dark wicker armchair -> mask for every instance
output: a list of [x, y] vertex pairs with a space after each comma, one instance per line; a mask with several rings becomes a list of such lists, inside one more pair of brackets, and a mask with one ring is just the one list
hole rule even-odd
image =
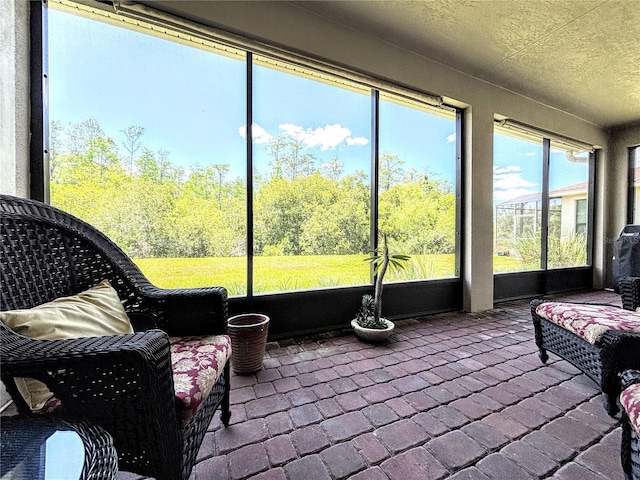
[[[536, 345], [538, 346], [540, 359], [544, 364], [548, 359], [547, 351], [554, 353], [574, 365], [600, 386], [604, 395], [603, 400], [604, 406], [610, 416], [615, 416], [619, 410], [617, 398], [620, 392], [620, 386], [618, 374], [625, 369], [636, 368], [640, 369], [640, 334], [614, 330], [608, 330], [602, 335], [601, 339], [592, 344], [574, 333], [544, 318], [537, 313], [537, 307], [544, 303], [555, 303], [551, 300], [543, 299], [536, 299], [531, 302], [531, 310], [534, 327]], [[640, 285], [630, 279], [622, 279], [620, 284], [624, 285], [623, 304], [626, 310], [631, 310], [630, 306], [635, 300], [625, 299], [624, 295], [629, 295], [634, 286]], [[610, 306], [603, 306], [623, 312], [625, 310]], [[582, 304], [574, 304], [578, 307]]]
[[117, 452], [120, 469], [163, 479], [185, 479], [189, 477], [201, 443], [216, 409], [220, 406], [225, 427], [229, 422], [229, 362], [224, 363], [223, 371], [203, 405], [185, 426], [178, 417], [172, 372], [169, 336], [216, 335], [225, 334], [227, 326], [227, 293], [223, 287], [167, 290], [154, 287], [124, 253], [104, 235], [79, 219], [43, 203], [0, 194], [0, 262], [1, 310], [28, 309], [60, 297], [74, 295], [106, 279], [115, 288], [136, 331], [132, 334], [64, 340], [35, 340], [19, 335], [0, 322], [2, 380], [21, 414], [30, 410], [17, 390], [13, 377], [30, 377], [44, 382], [71, 416], [87, 419], [100, 426], [112, 435]]
[[[634, 400], [633, 395], [629, 395], [626, 399], [622, 399], [623, 405], [621, 417], [622, 434], [621, 439], [621, 461], [626, 480], [640, 480], [640, 436], [630, 417], [637, 412], [638, 403]], [[636, 370], [626, 370], [620, 374], [621, 388], [623, 391], [628, 388], [637, 389], [634, 385], [640, 384], [640, 371]], [[636, 407], [634, 413], [632, 406]], [[622, 397], [626, 396], [623, 393]], [[626, 411], [629, 407], [629, 412]], [[631, 405], [624, 405], [627, 403]]]

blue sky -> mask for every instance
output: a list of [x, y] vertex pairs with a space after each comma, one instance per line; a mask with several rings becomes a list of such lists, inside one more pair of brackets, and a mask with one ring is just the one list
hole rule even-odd
[[[542, 144], [523, 140], [502, 134], [495, 134], [494, 139], [494, 203], [499, 203], [513, 199], [519, 196], [542, 191], [542, 157], [543, 151]], [[586, 154], [580, 156], [585, 162], [578, 162], [568, 161], [565, 152], [552, 148], [550, 158], [549, 187], [551, 191], [587, 181], [588, 175], [588, 167]]]
[[[160, 149], [169, 150], [171, 162], [184, 168], [222, 163], [231, 165], [230, 179], [245, 175], [245, 64], [243, 59], [223, 56], [58, 11], [52, 8], [49, 12], [50, 119], [60, 121], [64, 127], [92, 117], [98, 120], [107, 135], [113, 137], [123, 153], [121, 130], [133, 124], [146, 128], [141, 145], [156, 152]], [[357, 170], [369, 171], [371, 141], [370, 96], [260, 66], [254, 66], [254, 151], [257, 171], [265, 174], [267, 158], [264, 147], [269, 139], [286, 133], [301, 140], [309, 153], [317, 157], [317, 167], [337, 154], [347, 174]], [[387, 150], [397, 154], [406, 162], [404, 166], [422, 172], [426, 169], [451, 182], [455, 182], [455, 121], [387, 102], [381, 102], [381, 151]]]
[[[114, 137], [123, 154], [121, 130], [132, 125], [144, 126], [143, 146], [153, 151], [168, 150], [171, 163], [187, 169], [195, 165], [230, 164], [229, 179], [245, 176], [246, 121], [245, 114], [246, 69], [244, 59], [216, 54], [58, 11], [52, 8], [49, 13], [50, 119], [60, 121], [63, 126], [96, 117], [107, 135]], [[369, 173], [371, 152], [371, 101], [367, 91], [360, 93], [257, 65], [254, 69], [254, 122], [253, 127], [255, 170], [262, 175], [268, 171], [267, 142], [276, 135], [289, 134], [301, 140], [307, 153], [314, 154], [318, 167], [337, 155], [347, 174], [359, 170]], [[380, 150], [395, 153], [405, 161], [404, 168], [424, 173], [426, 168], [441, 179], [455, 184], [455, 121], [387, 101], [380, 101]], [[494, 201], [498, 203], [521, 195], [541, 190], [542, 145], [496, 134], [494, 148]], [[586, 180], [587, 164], [567, 162], [562, 151], [552, 154], [551, 190]]]

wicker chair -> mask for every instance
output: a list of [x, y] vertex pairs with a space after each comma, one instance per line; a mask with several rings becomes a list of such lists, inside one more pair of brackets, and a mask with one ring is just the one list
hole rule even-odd
[[[543, 363], [547, 363], [548, 357], [547, 351], [554, 353], [574, 365], [600, 386], [604, 395], [603, 400], [604, 406], [610, 416], [615, 416], [619, 410], [617, 399], [620, 392], [620, 384], [618, 378], [618, 373], [628, 368], [640, 368], [640, 334], [607, 329], [602, 338], [593, 344], [572, 332], [542, 317], [536, 311], [541, 304], [554, 301], [545, 299], [536, 299], [531, 302], [531, 310], [535, 336], [535, 342], [539, 349], [539, 357]], [[623, 300], [623, 304], [627, 306], [630, 302]]]
[[202, 441], [216, 409], [221, 408], [221, 419], [226, 427], [229, 422], [229, 362], [224, 363], [223, 371], [203, 405], [185, 426], [179, 418], [172, 374], [169, 336], [213, 335], [226, 334], [228, 312], [227, 293], [223, 287], [165, 290], [153, 286], [125, 254], [104, 235], [81, 220], [43, 203], [0, 194], [0, 277], [1, 295], [0, 310], [26, 309], [65, 296], [74, 295], [106, 279], [115, 288], [135, 329], [133, 334], [65, 340], [35, 340], [19, 335], [0, 322], [1, 378], [21, 414], [30, 410], [17, 390], [13, 377], [30, 377], [43, 381], [61, 402], [66, 412], [74, 417], [87, 419], [110, 433], [117, 451], [120, 469], [161, 479], [185, 479], [189, 477]]
[[[640, 480], [640, 435], [630, 419], [630, 417], [624, 405], [624, 399], [621, 417], [622, 434], [621, 439], [621, 461], [626, 480]], [[640, 383], [640, 371], [636, 370], [626, 370], [620, 374], [621, 388], [623, 391], [628, 388]]]

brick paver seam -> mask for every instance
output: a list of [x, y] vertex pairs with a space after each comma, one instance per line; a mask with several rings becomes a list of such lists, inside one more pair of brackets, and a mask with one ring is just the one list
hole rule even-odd
[[[541, 393], [555, 386], [559, 385], [576, 377], [579, 374], [573, 374], [572, 376], [566, 379], [557, 379], [557, 381], [550, 385], [548, 385], [546, 389], [536, 393]], [[530, 340], [526, 341], [521, 341], [517, 343], [513, 344], [506, 344], [499, 348], [494, 348], [490, 351], [502, 350], [507, 348], [511, 346], [518, 345], [526, 343], [529, 343]], [[544, 368], [544, 365], [541, 365], [541, 367], [525, 371], [524, 370], [521, 374], [511, 378], [510, 380], [520, 377], [525, 374], [534, 371], [538, 370], [540, 368]], [[476, 393], [480, 393], [487, 389], [486, 389], [475, 391], [476, 392], [471, 392], [467, 395], [463, 396], [459, 396], [455, 399], [466, 398]], [[547, 421], [551, 421], [556, 418], [563, 416], [566, 412], [562, 412], [551, 418]], [[604, 435], [608, 434], [616, 428], [615, 426], [610, 426]], [[582, 451], [585, 451], [591, 446], [598, 442], [597, 439], [588, 446], [583, 448]], [[531, 330], [530, 326], [529, 328], [521, 328], [519, 333], [525, 332]], [[480, 343], [484, 340], [479, 339], [475, 342], [472, 342], [466, 345], [472, 345], [476, 343]], [[488, 413], [487, 415], [471, 420], [474, 421], [478, 421], [486, 416], [492, 413]], [[582, 452], [576, 452], [572, 455], [571, 459], [573, 459]], [[413, 374], [407, 373], [401, 377], [395, 377], [398, 378], [404, 378]], [[500, 362], [493, 365], [496, 366], [507, 362], [510, 360], [505, 360], [504, 362]], [[428, 435], [432, 438], [438, 438], [440, 435], [434, 435], [436, 436]], [[450, 401], [441, 403], [447, 405], [455, 400]], [[542, 425], [534, 430], [537, 430], [542, 429], [544, 425]], [[516, 404], [520, 402], [525, 399], [522, 399], [512, 404]], [[521, 436], [523, 436], [534, 431], [532, 430]], [[411, 419], [416, 415], [413, 415], [407, 418]], [[493, 340], [500, 338], [501, 337], [494, 337]], [[512, 320], [508, 324], [513, 325]], [[478, 370], [481, 372], [486, 369], [481, 369], [483, 370]], [[429, 371], [433, 369], [429, 369], [424, 371]], [[300, 362], [292, 362], [295, 364]], [[364, 347], [359, 350], [362, 350], [366, 347]], [[383, 402], [375, 402], [378, 403], [385, 403]], [[522, 321], [518, 323], [525, 323]], [[471, 423], [471, 421], [469, 422], [464, 424]], [[488, 385], [487, 388], [491, 388]], [[584, 403], [590, 400], [586, 400]], [[490, 448], [488, 451], [492, 451]], [[461, 469], [457, 469], [456, 472]], [[399, 350], [400, 353], [402, 350]], [[589, 398], [593, 398], [595, 396]], [[375, 404], [369, 404], [374, 405]]]
[[[434, 453], [425, 445], [430, 441], [440, 437], [452, 431], [459, 430], [464, 426], [477, 421], [479, 421], [495, 412], [490, 412], [485, 415], [475, 419], [471, 419], [455, 428], [436, 435], [429, 434], [429, 440], [422, 445], [420, 445], [432, 454]], [[322, 427], [325, 434], [327, 434], [327, 438], [329, 442], [329, 447], [323, 448], [316, 451], [310, 452], [302, 456], [298, 454], [297, 459], [301, 459], [310, 454], [317, 454], [325, 449], [345, 443], [351, 443], [353, 439], [357, 437], [357, 434], [350, 438], [336, 442], [332, 442], [328, 433], [329, 433], [321, 424], [324, 420], [316, 422]], [[510, 442], [514, 442], [517, 441], [533, 432], [540, 430], [547, 424], [556, 419], [565, 416], [566, 411], [561, 411], [561, 412], [552, 417], [548, 418], [546, 422], [538, 427], [529, 429], [522, 434], [516, 437], [510, 438]], [[598, 443], [601, 439], [596, 439], [588, 445], [584, 446], [581, 450], [574, 452], [567, 460], [573, 461], [578, 455], [587, 450], [592, 446]], [[450, 476], [474, 464], [474, 462], [472, 461], [455, 469], [445, 466]], [[564, 380], [560, 380], [550, 385], [544, 390], [538, 393], [541, 393], [581, 375], [579, 374], [574, 374], [569, 378]], [[368, 466], [353, 473], [357, 473], [371, 467], [381, 465], [387, 458], [383, 459], [377, 462], [368, 462], [363, 456], [363, 460]], [[503, 446], [497, 447], [493, 449], [480, 445], [487, 453], [487, 454], [496, 453], [502, 450]], [[412, 445], [393, 453], [393, 455], [399, 455], [419, 446], [417, 445]], [[557, 465], [545, 478], [550, 478], [557, 470], [561, 468], [561, 465]], [[611, 426], [602, 434], [605, 435], [611, 433], [618, 426]], [[592, 399], [598, 396], [597, 393], [584, 400], [581, 404], [587, 403]], [[458, 397], [457, 399], [462, 398], [466, 398], [476, 393], [482, 392], [483, 390], [476, 392], [472, 392], [468, 395], [464, 397]], [[375, 435], [375, 431], [380, 427], [377, 428], [371, 425], [372, 429], [368, 431]], [[410, 420], [421, 412], [415, 412], [417, 413], [405, 418]], [[516, 405], [527, 399], [522, 399], [510, 405]], [[384, 402], [376, 402], [368, 405], [370, 406], [380, 404], [384, 404]], [[275, 468], [279, 466], [270, 462], [270, 468]], [[456, 400], [453, 400], [449, 402], [443, 402], [442, 405], [448, 405]], [[523, 372], [523, 374], [512, 378], [516, 378], [523, 375], [528, 372]], [[392, 452], [386, 451], [392, 456]], [[383, 445], [382, 445], [385, 449], [387, 448]], [[269, 438], [273, 438], [271, 435]]]
[[[575, 452], [565, 460], [563, 461], [565, 465], [557, 465], [554, 469], [550, 471], [548, 475], [542, 478], [547, 479], [552, 478], [554, 474], [564, 466], [572, 462], [580, 455], [588, 450], [592, 447], [601, 442], [604, 437], [608, 435], [619, 427], [619, 425], [614, 425], [603, 433], [602, 436], [588, 444], [580, 450]], [[591, 469], [586, 464], [581, 464], [579, 465], [588, 470], [596, 475], [601, 477], [601, 474]]]

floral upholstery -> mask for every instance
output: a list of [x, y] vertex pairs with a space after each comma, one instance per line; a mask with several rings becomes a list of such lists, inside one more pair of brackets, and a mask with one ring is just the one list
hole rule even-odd
[[58, 411], [62, 408], [62, 404], [60, 400], [56, 397], [55, 396], [51, 396], [47, 401], [43, 407], [37, 412], [40, 413], [52, 413]]
[[627, 414], [631, 423], [640, 435], [640, 384], [636, 383], [629, 386], [620, 394], [620, 402]]
[[170, 338], [174, 385], [178, 410], [182, 415], [182, 424], [186, 425], [194, 416], [207, 397], [222, 373], [224, 367], [231, 354], [231, 342], [228, 335], [217, 335], [215, 336], [204, 336], [174, 337]]
[[588, 342], [594, 344], [599, 341], [607, 330], [611, 330], [640, 333], [640, 313], [626, 310], [612, 306], [555, 302], [544, 302], [537, 306], [536, 314], [579, 336]]
[[[225, 335], [209, 336], [170, 337], [170, 345], [176, 401], [182, 421], [183, 426], [189, 423], [208, 396], [211, 390], [222, 373], [225, 364], [231, 355], [231, 344], [230, 337]], [[43, 413], [59, 412], [63, 406], [60, 400], [53, 395], [38, 412]]]

